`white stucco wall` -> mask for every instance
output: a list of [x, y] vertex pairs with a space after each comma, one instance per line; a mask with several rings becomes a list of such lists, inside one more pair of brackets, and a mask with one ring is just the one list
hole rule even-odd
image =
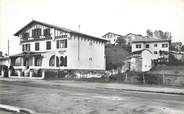
[[[169, 46], [169, 42], [150, 42], [146, 43], [132, 43], [132, 52], [137, 51], [144, 49], [147, 49], [151, 51], [152, 53], [152, 57], [153, 59], [157, 59], [157, 58], [161, 57], [159, 51], [162, 50], [160, 51], [165, 51], [169, 52]], [[141, 45], [141, 48], [136, 48], [136, 45], [139, 44]], [[168, 47], [164, 47], [163, 49], [162, 44], [167, 44], [168, 46]], [[149, 48], [146, 48], [146, 44], [149, 44]], [[154, 51], [157, 51], [157, 54], [154, 54]], [[154, 46], [154, 44], [157, 44], [157, 47]]]
[[[68, 55], [71, 55], [69, 56], [68, 57], [68, 62], [69, 68], [74, 69], [78, 69], [95, 70], [105, 70], [105, 45], [103, 45], [106, 43], [99, 40], [97, 40], [90, 38], [84, 38], [84, 36], [81, 40], [81, 37], [75, 36], [72, 35], [72, 37], [69, 41], [68, 39]], [[92, 42], [92, 45], [90, 45], [90, 42]], [[92, 58], [92, 60], [89, 59]]]
[[143, 50], [141, 54], [142, 58], [142, 72], [149, 71], [152, 67], [152, 59], [153, 57], [151, 52], [147, 50], [144, 50], [144, 52]]

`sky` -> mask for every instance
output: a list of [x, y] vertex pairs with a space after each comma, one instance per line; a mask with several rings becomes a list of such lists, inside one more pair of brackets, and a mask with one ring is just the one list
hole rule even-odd
[[173, 41], [181, 41], [184, 45], [184, 0], [0, 0], [0, 51], [3, 51], [3, 53], [7, 53], [8, 47], [8, 38], [10, 42], [10, 55], [15, 54], [21, 52], [20, 41], [18, 37], [12, 35], [34, 19], [43, 22], [63, 27], [70, 29], [79, 31], [79, 24], [80, 26], [80, 32], [95, 36], [100, 37], [109, 32], [113, 32], [118, 34], [125, 35], [131, 33], [146, 35], [146, 30], [149, 29], [153, 31], [155, 30], [159, 30], [171, 32]]

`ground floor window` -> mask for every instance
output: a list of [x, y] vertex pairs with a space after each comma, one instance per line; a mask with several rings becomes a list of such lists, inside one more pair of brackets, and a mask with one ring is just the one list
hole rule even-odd
[[55, 55], [51, 56], [51, 57], [49, 61], [49, 66], [55, 66]]
[[42, 57], [41, 56], [39, 57], [35, 57], [35, 62], [34, 60], [35, 66], [41, 66], [42, 64]]
[[67, 56], [63, 57], [65, 56], [61, 56], [60, 59], [60, 66], [65, 66], [66, 68], [67, 64]]

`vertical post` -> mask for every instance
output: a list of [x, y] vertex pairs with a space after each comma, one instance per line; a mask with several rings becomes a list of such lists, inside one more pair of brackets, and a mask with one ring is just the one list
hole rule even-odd
[[18, 78], [22, 77], [21, 76], [21, 72], [22, 71], [18, 70]]
[[126, 71], [125, 77], [125, 81], [129, 80], [128, 79], [128, 75]]
[[9, 55], [9, 38], [8, 40], [8, 57]]
[[163, 84], [165, 84], [165, 75], [163, 74], [162, 78], [163, 76]]
[[32, 66], [35, 66], [35, 57], [33, 55], [32, 60]]
[[145, 84], [145, 76], [143, 72], [143, 84]]
[[1, 75], [3, 78], [4, 76], [4, 70], [2, 68]]
[[12, 77], [11, 76], [11, 70], [8, 70], [8, 78]]
[[42, 79], [46, 78], [45, 77], [45, 70], [42, 70]]

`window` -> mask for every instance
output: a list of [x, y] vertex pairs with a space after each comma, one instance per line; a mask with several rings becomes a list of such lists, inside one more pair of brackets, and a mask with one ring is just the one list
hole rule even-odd
[[44, 29], [44, 36], [50, 36], [50, 29], [48, 28], [46, 29]]
[[156, 51], [154, 51], [154, 54], [158, 54], [158, 52]]
[[59, 67], [59, 57], [56, 56], [56, 66]]
[[35, 62], [35, 66], [41, 66], [42, 64], [42, 57], [38, 56], [39, 57], [35, 57], [35, 61], [33, 62]]
[[39, 43], [35, 43], [35, 49], [36, 51], [39, 50]]
[[141, 48], [141, 44], [137, 44], [136, 47], [137, 48]]
[[51, 41], [47, 41], [46, 44], [46, 49], [49, 50], [51, 49]]
[[57, 40], [57, 41], [56, 44], [57, 42], [56, 46], [57, 50], [59, 48], [67, 48], [67, 39], [63, 40]]
[[30, 33], [26, 32], [22, 34], [22, 38], [25, 40], [28, 40], [29, 36], [29, 34]]
[[154, 44], [154, 47], [157, 47], [157, 44]]
[[146, 44], [146, 48], [149, 48], [149, 44]]
[[22, 47], [22, 51], [30, 51], [30, 44], [23, 44]]
[[92, 46], [92, 41], [91, 42], [90, 40], [89, 45]]
[[168, 44], [162, 44], [162, 48], [164, 48], [168, 47]]
[[63, 57], [62, 55], [60, 58], [60, 66], [65, 66], [66, 68], [67, 64], [67, 56]]
[[91, 58], [90, 56], [89, 61], [92, 61], [92, 57]]
[[49, 66], [55, 66], [55, 55], [51, 56], [51, 57], [49, 61]]
[[39, 29], [36, 29], [32, 30], [32, 37], [35, 38], [39, 38], [41, 35], [41, 29], [37, 28]]

